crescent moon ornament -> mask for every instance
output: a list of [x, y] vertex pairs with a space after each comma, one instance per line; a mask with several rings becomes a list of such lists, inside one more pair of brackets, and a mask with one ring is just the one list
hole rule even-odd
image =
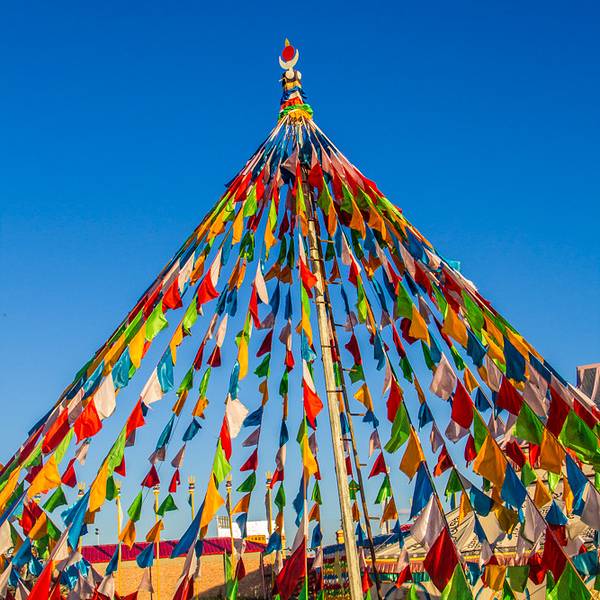
[[280, 55], [279, 59], [279, 63], [282, 69], [286, 70], [291, 69], [297, 64], [299, 57], [299, 52], [297, 49], [294, 56], [291, 60], [288, 61], [284, 61]]

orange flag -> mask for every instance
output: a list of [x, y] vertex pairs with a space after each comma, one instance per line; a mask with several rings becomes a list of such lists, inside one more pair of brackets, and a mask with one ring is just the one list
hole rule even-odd
[[420, 443], [413, 428], [410, 428], [409, 439], [407, 447], [399, 467], [411, 480], [416, 473], [421, 462], [425, 460]]
[[213, 518], [224, 503], [223, 499], [219, 493], [215, 483], [214, 476], [211, 474], [209, 478], [209, 482], [204, 502], [204, 506], [200, 524], [200, 528], [202, 528], [209, 525]]
[[490, 481], [500, 489], [504, 481], [507, 460], [489, 433], [488, 434], [473, 463], [473, 470]]
[[61, 482], [61, 478], [54, 455], [52, 455], [36, 475], [29, 488], [27, 493], [28, 499], [40, 493], [44, 493], [59, 486]]

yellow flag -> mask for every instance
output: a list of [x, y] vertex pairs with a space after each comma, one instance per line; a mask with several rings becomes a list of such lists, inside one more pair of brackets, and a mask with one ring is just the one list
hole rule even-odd
[[0, 492], [0, 510], [3, 510], [6, 504], [12, 495], [17, 486], [21, 470], [22, 469], [16, 468], [10, 475], [4, 487]]
[[351, 220], [349, 224], [350, 228], [360, 233], [361, 238], [364, 239], [366, 235], [366, 230], [365, 223], [359, 209], [353, 199], [352, 202], [352, 215]]
[[237, 215], [235, 218], [233, 225], [232, 246], [240, 242], [242, 238], [243, 234], [243, 228], [244, 220], [243, 211], [239, 210]]
[[496, 344], [503, 348], [504, 340], [502, 332], [500, 331], [494, 323], [488, 316], [484, 314], [485, 326], [485, 331], [492, 336]]
[[88, 508], [89, 512], [95, 512], [101, 508], [106, 498], [106, 488], [108, 476], [108, 470], [109, 464], [106, 460], [101, 467], [95, 479], [90, 488], [90, 493], [89, 506]]
[[42, 538], [47, 535], [47, 518], [46, 513], [42, 512], [42, 513], [35, 523], [31, 530], [29, 531], [28, 536], [31, 540], [38, 540]]
[[264, 242], [267, 256], [270, 249], [272, 247], [277, 243], [277, 240], [273, 234], [269, 225], [267, 224], [264, 235]]
[[205, 418], [204, 416], [204, 412], [206, 408], [208, 405], [208, 400], [204, 397], [200, 397], [197, 402], [192, 412], [193, 416], [196, 416], [201, 418]]
[[550, 434], [546, 428], [543, 432], [542, 442], [540, 448], [539, 464], [542, 469], [556, 473], [561, 473], [562, 466], [565, 459], [565, 452], [551, 433]]
[[506, 465], [506, 459], [489, 433], [488, 434], [473, 463], [473, 470], [490, 481], [500, 489], [504, 481]]
[[421, 462], [425, 460], [420, 443], [413, 428], [411, 427], [409, 435], [409, 440], [399, 468], [403, 472], [411, 479], [413, 478], [416, 473]]
[[387, 503], [381, 518], [381, 524], [389, 520], [395, 520], [398, 518], [398, 514], [395, 503], [393, 496]]
[[459, 525], [469, 513], [473, 511], [467, 493], [463, 491], [461, 494], [459, 509], [458, 521]]
[[46, 492], [59, 486], [61, 482], [61, 480], [54, 453], [42, 467], [33, 480], [28, 490], [27, 494], [28, 498], [31, 498], [37, 494]]
[[358, 389], [353, 397], [363, 404], [369, 411], [373, 411], [373, 405], [371, 395], [366, 383], [363, 383], [361, 387]]
[[129, 353], [132, 364], [134, 365], [136, 369], [140, 366], [143, 354], [143, 351], [146, 339], [145, 336], [145, 327], [141, 326], [139, 330], [131, 340], [129, 344]]
[[464, 347], [466, 347], [468, 339], [466, 327], [463, 322], [450, 306], [448, 306], [442, 328], [442, 332], [450, 336], [458, 342]]
[[500, 363], [504, 363], [505, 359], [504, 354], [501, 348], [489, 334], [484, 330], [482, 331], [483, 340], [487, 343], [488, 347], [488, 353], [489, 357], [496, 361]]
[[169, 345], [171, 352], [173, 364], [175, 365], [177, 360], [177, 348], [183, 340], [183, 329], [180, 324], [176, 329], [171, 340]]
[[209, 482], [205, 498], [200, 525], [201, 528], [209, 525], [221, 506], [225, 503], [219, 492], [215, 484], [214, 476], [211, 474], [209, 477]]
[[239, 343], [237, 360], [238, 360], [240, 366], [239, 373], [239, 379], [241, 380], [245, 378], [247, 374], [248, 370], [248, 342], [245, 334], [240, 337]]
[[134, 545], [136, 537], [135, 525], [133, 521], [129, 520], [124, 528], [121, 532], [119, 538], [124, 544], [130, 548]]
[[232, 511], [232, 514], [235, 514], [248, 512], [251, 496], [251, 492], [243, 496], [236, 504]]
[[318, 466], [315, 458], [310, 448], [307, 435], [305, 435], [302, 441], [301, 447], [302, 449], [302, 457], [304, 468], [308, 475], [312, 475], [318, 472]]
[[158, 542], [160, 539], [160, 533], [164, 528], [163, 519], [159, 519], [155, 524], [148, 532], [145, 538], [147, 542], [152, 543]]
[[550, 502], [552, 499], [552, 495], [548, 489], [541, 480], [537, 479], [534, 497], [534, 504], [540, 509]]
[[413, 303], [412, 308], [411, 324], [408, 332], [410, 336], [414, 338], [423, 340], [428, 346], [430, 343], [430, 339], [428, 330], [427, 325], [425, 321], [414, 304]]
[[119, 356], [123, 348], [125, 341], [125, 337], [123, 333], [117, 341], [113, 343], [104, 356], [104, 367], [103, 374], [105, 375], [109, 373], [116, 362], [118, 354]]
[[502, 566], [494, 564], [490, 564], [485, 567], [485, 571], [484, 580], [486, 585], [493, 590], [499, 591], [503, 589], [506, 573], [506, 566]]
[[472, 373], [467, 366], [465, 367], [464, 376], [464, 382], [465, 386], [469, 393], [469, 394], [473, 392], [479, 385], [477, 381]]
[[567, 478], [564, 473], [562, 478], [563, 484], [563, 500], [565, 504], [565, 510], [567, 515], [571, 513], [573, 508], [574, 496], [570, 487], [568, 483]]

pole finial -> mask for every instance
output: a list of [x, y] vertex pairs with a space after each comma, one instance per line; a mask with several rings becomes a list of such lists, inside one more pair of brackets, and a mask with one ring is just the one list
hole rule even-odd
[[279, 119], [289, 116], [292, 120], [312, 119], [312, 108], [305, 101], [305, 94], [303, 90], [301, 81], [302, 75], [295, 67], [299, 59], [299, 52], [286, 37], [283, 49], [279, 58], [279, 63], [284, 72], [281, 80], [283, 91], [280, 108]]

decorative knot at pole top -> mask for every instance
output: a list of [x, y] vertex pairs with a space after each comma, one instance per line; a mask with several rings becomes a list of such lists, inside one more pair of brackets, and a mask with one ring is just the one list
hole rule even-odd
[[306, 96], [302, 88], [301, 80], [302, 74], [294, 68], [299, 58], [299, 53], [286, 38], [284, 48], [279, 58], [279, 63], [284, 72], [281, 78], [283, 92], [281, 100], [279, 115], [279, 120], [287, 117], [294, 121], [300, 121], [306, 119], [312, 119], [313, 111], [310, 105], [305, 102]]

